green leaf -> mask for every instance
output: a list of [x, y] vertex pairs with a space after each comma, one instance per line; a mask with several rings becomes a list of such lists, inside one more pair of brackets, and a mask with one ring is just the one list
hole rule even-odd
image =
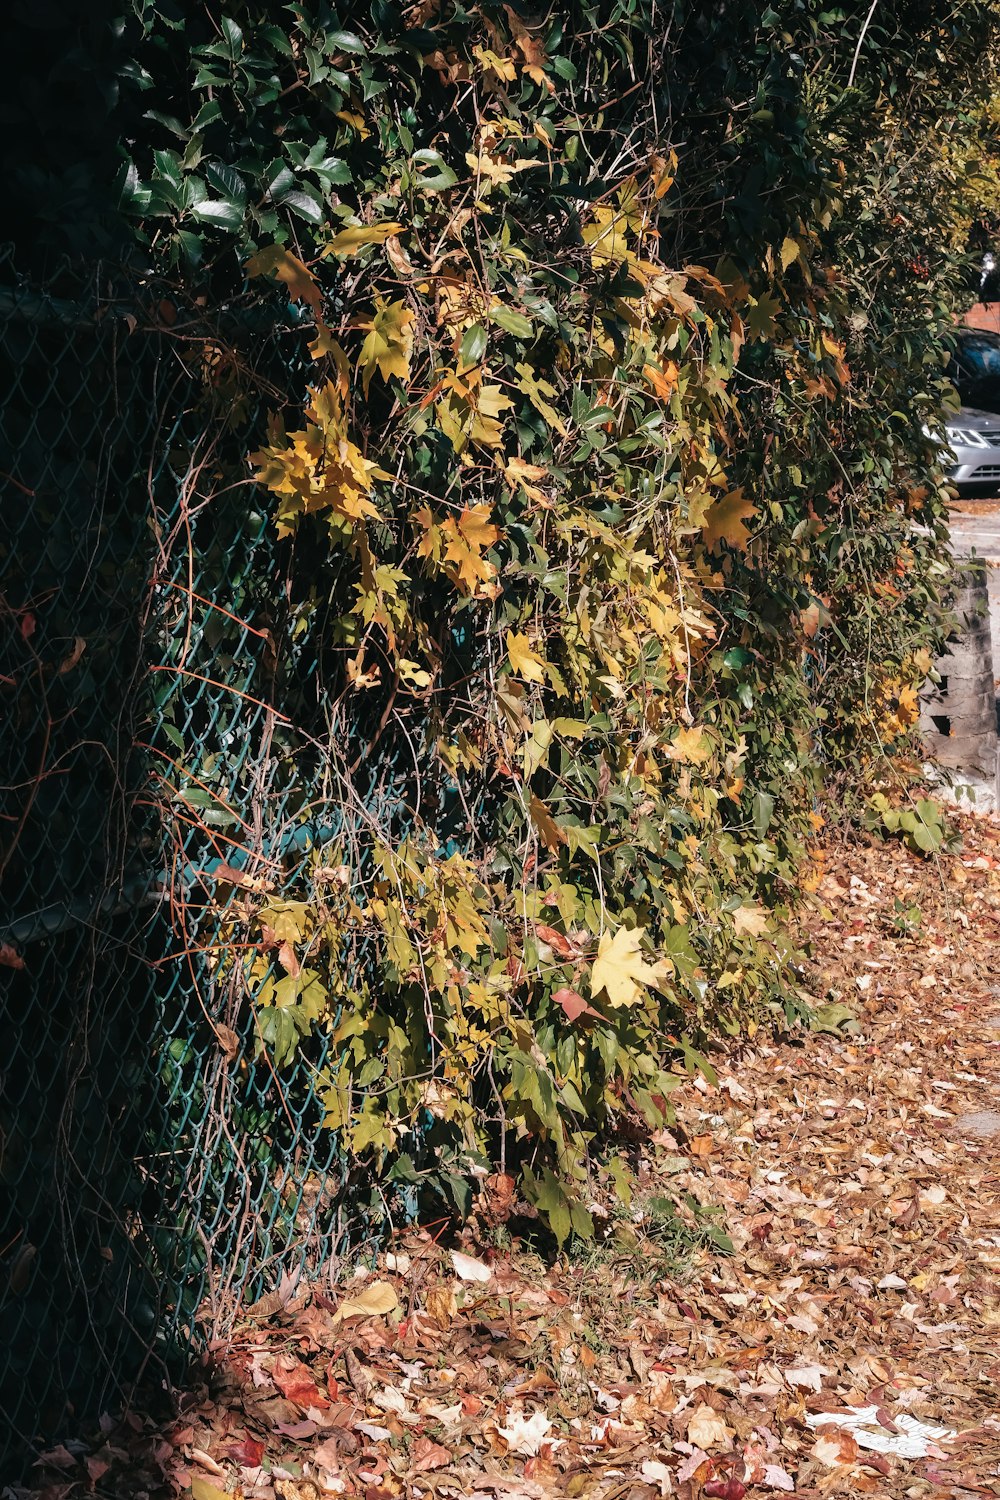
[[367, 50], [365, 43], [360, 37], [353, 33], [345, 30], [338, 30], [327, 33], [325, 39], [325, 50], [329, 52], [345, 52], [364, 56]]
[[853, 1013], [847, 1006], [841, 1003], [830, 1003], [809, 1012], [809, 1022], [812, 1030], [835, 1033], [841, 1030], [850, 1030], [856, 1032], [860, 1029]]
[[149, 207], [151, 192], [142, 182], [134, 162], [128, 162], [121, 168], [117, 180], [119, 195], [119, 205], [124, 213], [141, 213]]
[[438, 151], [430, 149], [422, 149], [413, 153], [413, 161], [421, 166], [435, 167], [435, 172], [422, 172], [418, 174], [421, 191], [439, 192], [455, 185], [458, 180], [457, 176]]
[[176, 153], [168, 150], [156, 150], [154, 154], [154, 164], [157, 175], [175, 188], [179, 189], [182, 181], [182, 172], [179, 158]]
[[220, 23], [230, 58], [234, 61], [238, 60], [243, 50], [243, 32], [234, 20], [228, 17], [223, 17]]
[[763, 791], [758, 791], [754, 796], [752, 803], [752, 815], [755, 831], [760, 839], [764, 838], [771, 824], [775, 805], [773, 796]]
[[207, 199], [201, 202], [192, 210], [193, 216], [200, 221], [215, 224], [223, 228], [235, 230], [242, 226], [244, 218], [244, 205], [240, 202]]
[[480, 363], [486, 351], [488, 340], [488, 334], [481, 324], [475, 323], [466, 330], [461, 343], [460, 354], [462, 365], [468, 367], [476, 365]]
[[246, 184], [240, 173], [227, 163], [219, 162], [208, 162], [203, 164], [204, 175], [207, 184], [223, 197], [233, 202], [242, 203], [246, 200]]
[[522, 339], [529, 339], [533, 333], [533, 326], [527, 318], [513, 310], [494, 305], [490, 310], [490, 320], [506, 331]]
[[287, 208], [309, 223], [318, 225], [324, 221], [324, 209], [322, 204], [317, 202], [306, 190], [297, 190], [284, 193], [280, 201]]

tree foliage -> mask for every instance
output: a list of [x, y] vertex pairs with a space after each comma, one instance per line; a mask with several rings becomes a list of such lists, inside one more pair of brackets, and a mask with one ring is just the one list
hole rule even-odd
[[[313, 632], [327, 669], [325, 780], [302, 787], [302, 808], [337, 807], [340, 833], [269, 874], [229, 872], [223, 974], [237, 979], [257, 1017], [261, 1048], [280, 1066], [318, 1029], [335, 1040], [322, 1080], [328, 1124], [383, 1185], [417, 1183], [466, 1205], [476, 1177], [510, 1170], [559, 1238], [588, 1230], [592, 1145], [630, 1121], [663, 1122], [677, 1061], [706, 1069], [705, 1038], [797, 1006], [784, 925], [799, 890], [820, 775], [864, 776], [907, 737], [939, 629], [946, 528], [939, 451], [950, 317], [964, 295], [969, 231], [995, 198], [986, 110], [995, 79], [993, 5], [884, 0], [863, 32], [858, 8], [791, 0], [767, 6], [580, 0], [530, 14], [522, 5], [429, 0], [336, 10], [322, 3], [182, 7], [146, 0], [124, 30], [122, 212], [135, 229], [135, 257], [180, 303], [292, 309], [310, 371], [304, 387], [269, 396], [271, 421], [246, 454], [292, 586], [288, 632]], [[389, 744], [401, 765], [393, 803], [375, 805], [368, 769]], [[246, 378], [235, 365], [215, 390], [238, 425]]]

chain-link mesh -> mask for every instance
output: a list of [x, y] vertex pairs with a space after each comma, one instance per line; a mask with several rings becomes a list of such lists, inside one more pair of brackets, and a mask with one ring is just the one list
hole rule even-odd
[[[256, 1297], [304, 1264], [323, 1265], [345, 1235], [337, 1136], [322, 1128], [317, 1091], [330, 1043], [324, 1035], [304, 1039], [296, 1061], [277, 1076], [234, 967], [220, 964], [219, 928], [228, 920], [214, 873], [221, 866], [266, 868], [277, 890], [303, 852], [343, 834], [344, 820], [326, 762], [322, 627], [302, 629], [299, 604], [321, 559], [282, 557], [245, 462], [268, 406], [301, 395], [305, 380], [293, 317], [217, 340], [182, 324], [169, 301], [154, 305], [93, 272], [85, 283], [66, 272], [42, 292], [19, 279], [9, 255], [0, 259], [0, 470], [6, 523], [0, 540], [4, 799], [2, 811], [4, 1032], [0, 1074], [0, 1398], [12, 1454], [111, 1403], [151, 1360], [166, 1363], [189, 1343], [198, 1313], [222, 1326], [239, 1300]], [[394, 816], [403, 805], [389, 765], [374, 754], [362, 770], [362, 794]]]

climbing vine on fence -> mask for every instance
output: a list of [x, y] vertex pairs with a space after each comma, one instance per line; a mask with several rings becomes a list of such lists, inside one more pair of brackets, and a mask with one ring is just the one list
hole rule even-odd
[[[248, 510], [265, 503], [287, 589], [289, 638], [314, 635], [327, 694], [282, 773], [300, 785], [303, 828], [331, 808], [330, 832], [275, 863], [232, 855], [214, 872], [219, 976], [254, 1013], [261, 1055], [279, 1071], [319, 1031], [333, 1034], [320, 1082], [327, 1123], [379, 1183], [442, 1191], [463, 1211], [486, 1173], [506, 1173], [558, 1236], [589, 1232], [594, 1171], [625, 1181], [623, 1162], [593, 1146], [666, 1121], [678, 1067], [709, 1069], [706, 1039], [800, 1007], [785, 929], [817, 811], [821, 770], [864, 776], [909, 734], [938, 629], [945, 531], [938, 449], [949, 317], [961, 294], [969, 226], [992, 202], [982, 131], [995, 40], [990, 6], [886, 3], [862, 37], [853, 7], [579, 3], [530, 14], [517, 5], [423, 0], [408, 7], [208, 6], [197, 16], [142, 3], [131, 26], [126, 107], [136, 113], [119, 185], [141, 257], [177, 305], [282, 308], [312, 369], [299, 387], [268, 396], [269, 426], [249, 439], [242, 473], [202, 472], [199, 484], [246, 483]], [[213, 344], [210, 383], [239, 429], [246, 376]], [[393, 778], [375, 797], [372, 767], [392, 761]]]

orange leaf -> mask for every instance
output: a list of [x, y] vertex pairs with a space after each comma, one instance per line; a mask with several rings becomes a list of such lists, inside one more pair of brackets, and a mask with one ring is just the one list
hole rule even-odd
[[246, 271], [250, 277], [274, 275], [286, 285], [291, 299], [307, 303], [312, 309], [318, 320], [322, 321], [322, 296], [319, 287], [311, 273], [302, 261], [283, 246], [274, 244], [265, 247], [247, 261]]
[[543, 844], [552, 852], [556, 851], [560, 845], [567, 842], [567, 836], [562, 828], [557, 825], [548, 807], [536, 794], [532, 794], [529, 809], [531, 820]]
[[288, 1400], [305, 1409], [311, 1408], [326, 1409], [330, 1404], [329, 1400], [318, 1388], [308, 1367], [292, 1355], [280, 1354], [276, 1359], [272, 1377], [277, 1388]]
[[283, 940], [278, 949], [278, 959], [287, 974], [294, 978], [300, 973], [301, 966], [292, 945], [288, 940]]
[[453, 1455], [448, 1449], [426, 1437], [419, 1437], [411, 1450], [410, 1475], [424, 1473], [444, 1467], [452, 1461]]
[[655, 393], [665, 400], [669, 400], [678, 382], [679, 370], [675, 361], [667, 359], [659, 366], [651, 364], [644, 367], [643, 374]]
[[601, 1013], [592, 1006], [576, 991], [569, 987], [562, 987], [553, 993], [552, 999], [562, 1008], [567, 1017], [571, 1022], [575, 1021], [582, 1015], [587, 1014], [603, 1020]]
[[536, 934], [541, 941], [551, 947], [560, 957], [568, 959], [577, 957], [580, 951], [575, 944], [563, 934], [552, 928], [543, 924], [537, 924], [535, 930]]

